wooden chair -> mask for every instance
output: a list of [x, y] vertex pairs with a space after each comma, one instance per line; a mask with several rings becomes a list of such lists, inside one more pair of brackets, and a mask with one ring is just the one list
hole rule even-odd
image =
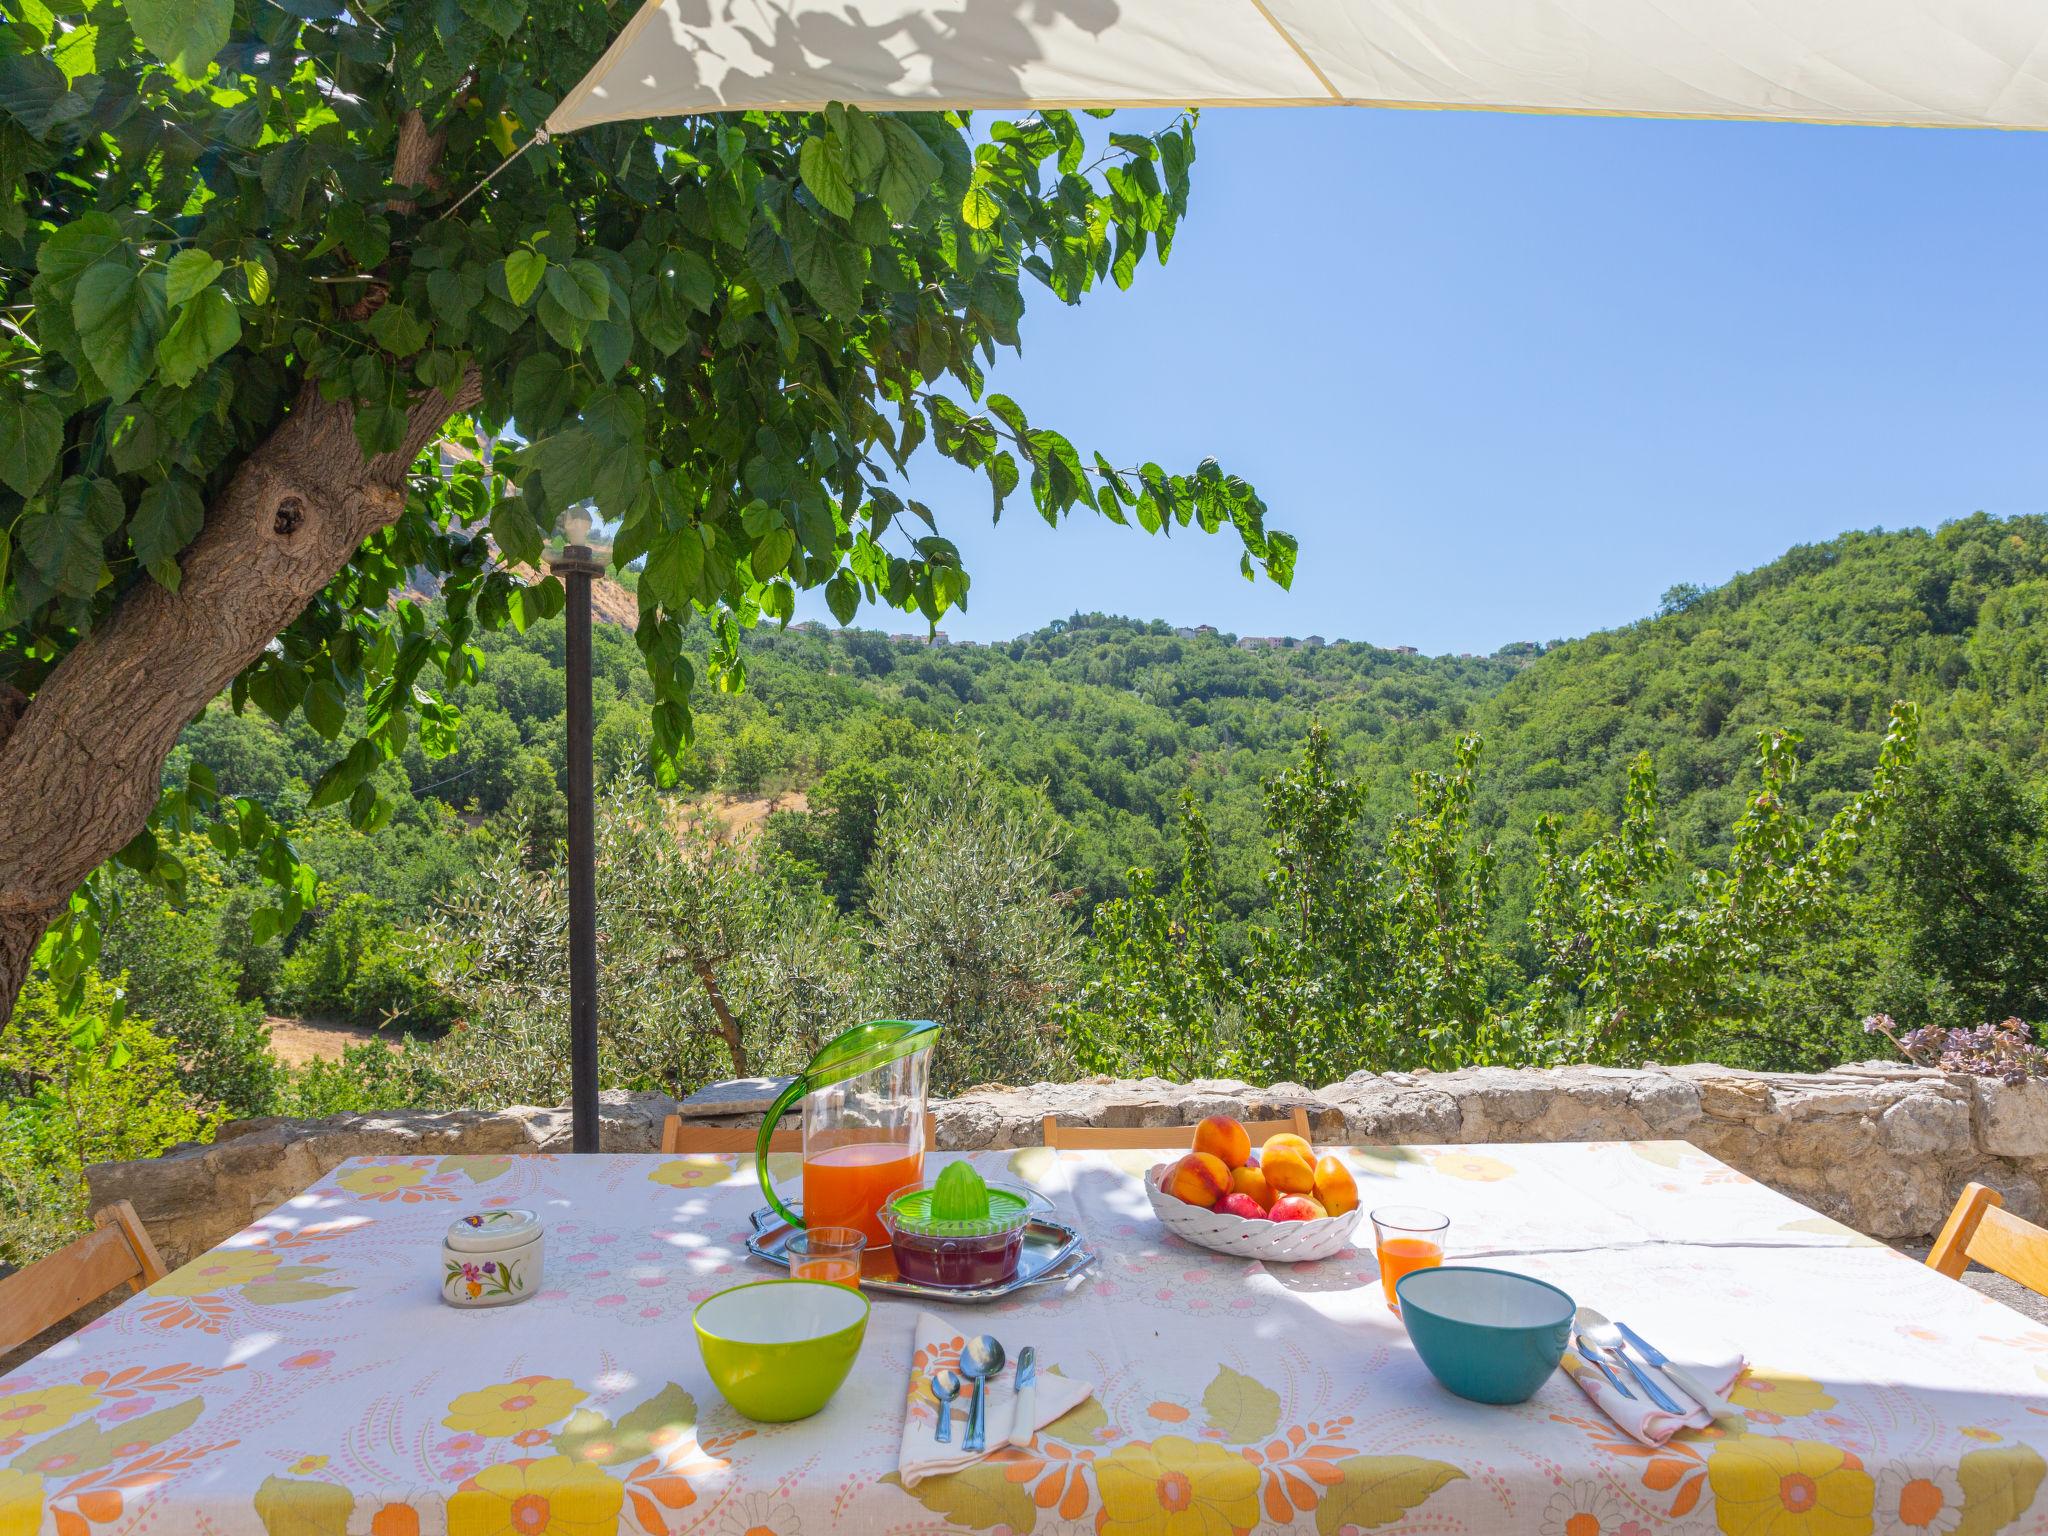
[[10, 1351], [68, 1317], [124, 1281], [136, 1292], [166, 1276], [166, 1267], [131, 1205], [124, 1199], [94, 1213], [95, 1230], [45, 1258], [0, 1280], [0, 1356]]
[[[681, 1116], [672, 1114], [664, 1122], [661, 1151], [666, 1154], [753, 1153], [757, 1144], [758, 1128], [708, 1127], [685, 1121]], [[802, 1148], [801, 1128], [776, 1129], [770, 1138], [770, 1153], [800, 1152]], [[935, 1149], [937, 1145], [937, 1124], [935, 1115], [926, 1116], [926, 1149]]]
[[1972, 1182], [1965, 1187], [1926, 1260], [1929, 1267], [1951, 1278], [1960, 1278], [1973, 1260], [2041, 1294], [2048, 1295], [2048, 1230], [2003, 1211], [2003, 1198], [1997, 1190]]
[[[1054, 1115], [1045, 1115], [1042, 1121], [1042, 1141], [1046, 1148], [1077, 1150], [1118, 1150], [1191, 1147], [1196, 1127], [1191, 1125], [1160, 1127], [1062, 1127]], [[1298, 1105], [1288, 1120], [1245, 1123], [1245, 1128], [1255, 1148], [1274, 1134], [1292, 1133], [1312, 1141], [1307, 1111]]]

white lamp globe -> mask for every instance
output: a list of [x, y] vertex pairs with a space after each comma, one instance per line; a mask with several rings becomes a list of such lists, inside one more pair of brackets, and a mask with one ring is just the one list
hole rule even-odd
[[586, 545], [594, 522], [587, 503], [577, 503], [565, 511], [563, 518], [563, 529], [566, 541], [570, 545]]

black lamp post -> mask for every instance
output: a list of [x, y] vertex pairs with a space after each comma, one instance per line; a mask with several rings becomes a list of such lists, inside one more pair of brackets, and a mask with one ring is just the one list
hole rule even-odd
[[604, 569], [586, 543], [593, 523], [588, 505], [578, 504], [564, 514], [565, 549], [549, 563], [566, 588], [567, 754], [570, 1029], [572, 1149], [579, 1153], [599, 1151], [597, 1001], [591, 633], [592, 579]]

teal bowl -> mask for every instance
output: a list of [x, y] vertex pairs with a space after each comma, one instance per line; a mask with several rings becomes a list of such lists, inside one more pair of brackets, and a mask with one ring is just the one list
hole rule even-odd
[[1559, 1365], [1577, 1308], [1571, 1297], [1553, 1285], [1508, 1271], [1482, 1267], [1448, 1266], [1411, 1271], [1396, 1284], [1400, 1315], [1419, 1356], [1441, 1384], [1460, 1397], [1487, 1404], [1519, 1404], [1532, 1396]]

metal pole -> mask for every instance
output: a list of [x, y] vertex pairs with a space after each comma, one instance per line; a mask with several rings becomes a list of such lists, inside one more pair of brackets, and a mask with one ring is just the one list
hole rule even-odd
[[579, 1153], [599, 1151], [598, 1050], [596, 1019], [597, 987], [591, 633], [591, 579], [601, 568], [586, 545], [572, 544], [550, 563], [566, 587], [567, 750], [570, 1027], [572, 1149]]

